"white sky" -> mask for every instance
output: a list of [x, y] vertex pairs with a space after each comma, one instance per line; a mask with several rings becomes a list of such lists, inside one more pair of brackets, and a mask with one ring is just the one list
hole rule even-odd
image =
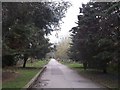
[[[79, 15], [79, 7], [81, 7], [82, 3], [86, 3], [90, 0], [67, 0], [71, 2], [72, 6], [67, 10], [66, 17], [65, 17], [62, 19], [64, 23], [61, 24], [61, 30], [59, 31], [54, 31], [53, 30], [52, 35], [48, 36], [50, 40], [51, 43], [57, 43], [61, 41], [62, 39], [63, 38], [71, 36], [70, 35], [70, 34], [69, 30], [73, 27], [77, 26], [78, 25], [74, 22], [77, 22], [77, 15]], [[58, 33], [58, 38], [56, 38], [55, 34]]]

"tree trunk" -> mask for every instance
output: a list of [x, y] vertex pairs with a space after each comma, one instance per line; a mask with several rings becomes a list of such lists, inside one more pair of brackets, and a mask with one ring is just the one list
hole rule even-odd
[[84, 70], [88, 69], [87, 68], [87, 63], [85, 61], [83, 64]]
[[106, 75], [107, 71], [107, 63], [103, 63], [103, 67], [102, 65], [103, 69], [103, 73], [105, 73]]
[[26, 66], [26, 64], [28, 57], [28, 55], [26, 54], [24, 54], [24, 59], [23, 68], [27, 67]]
[[105, 73], [107, 73], [107, 69], [105, 68], [103, 69], [103, 73], [107, 74]]

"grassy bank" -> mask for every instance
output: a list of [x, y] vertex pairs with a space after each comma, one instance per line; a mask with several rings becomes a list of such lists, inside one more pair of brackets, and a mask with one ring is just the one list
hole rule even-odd
[[75, 62], [68, 62], [70, 63], [66, 62], [62, 62], [62, 63], [75, 70], [81, 75], [86, 78], [91, 79], [91, 80], [100, 84], [104, 86], [112, 89], [117, 88], [118, 88], [118, 77], [117, 76], [110, 73], [104, 74], [102, 71], [90, 69], [86, 70], [83, 69], [83, 65]]
[[26, 68], [16, 67], [12, 67], [3, 69], [3, 73], [6, 73], [3, 75], [9, 74], [5, 77], [9, 78], [9, 79], [3, 82], [2, 87], [3, 88], [7, 88], [5, 90], [8, 88], [17, 88], [17, 90], [18, 90], [26, 85], [38, 72], [38, 70], [39, 72], [41, 68], [46, 64], [47, 64], [47, 61], [43, 61], [45, 60], [41, 61], [36, 61], [32, 63], [28, 63], [26, 64]]

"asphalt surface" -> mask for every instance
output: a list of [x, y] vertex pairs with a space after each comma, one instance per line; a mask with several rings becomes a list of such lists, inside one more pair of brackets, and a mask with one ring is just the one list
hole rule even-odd
[[60, 63], [54, 59], [51, 59], [47, 66], [46, 70], [43, 73], [41, 77], [39, 77], [37, 81], [36, 81], [32, 87], [33, 88], [39, 88], [37, 89], [43, 88], [42, 90], [46, 89], [45, 88], [49, 90], [52, 90], [49, 88], [67, 88], [64, 90], [68, 90], [66, 89], [69, 88], [69, 90], [81, 90], [78, 88], [84, 88], [88, 89], [86, 88], [90, 89], [91, 87], [91, 90], [94, 89], [107, 90], [105, 89], [104, 88], [104, 87], [96, 83], [81, 76], [75, 71]]

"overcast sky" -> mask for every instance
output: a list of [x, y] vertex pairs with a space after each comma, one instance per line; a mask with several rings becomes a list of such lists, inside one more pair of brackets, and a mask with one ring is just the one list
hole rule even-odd
[[[74, 23], [77, 22], [77, 15], [79, 15], [79, 7], [81, 7], [82, 3], [86, 3], [90, 0], [68, 0], [70, 1], [72, 5], [68, 10], [66, 14], [66, 17], [62, 19], [64, 23], [61, 25], [61, 30], [59, 31], [55, 31], [51, 33], [53, 34], [49, 36], [50, 42], [52, 43], [56, 43], [61, 41], [63, 39], [61, 38], [68, 37], [69, 37], [70, 33], [69, 30], [73, 27], [77, 26], [78, 25]], [[56, 35], [57, 32], [58, 33], [58, 37], [57, 39], [55, 35]]]

